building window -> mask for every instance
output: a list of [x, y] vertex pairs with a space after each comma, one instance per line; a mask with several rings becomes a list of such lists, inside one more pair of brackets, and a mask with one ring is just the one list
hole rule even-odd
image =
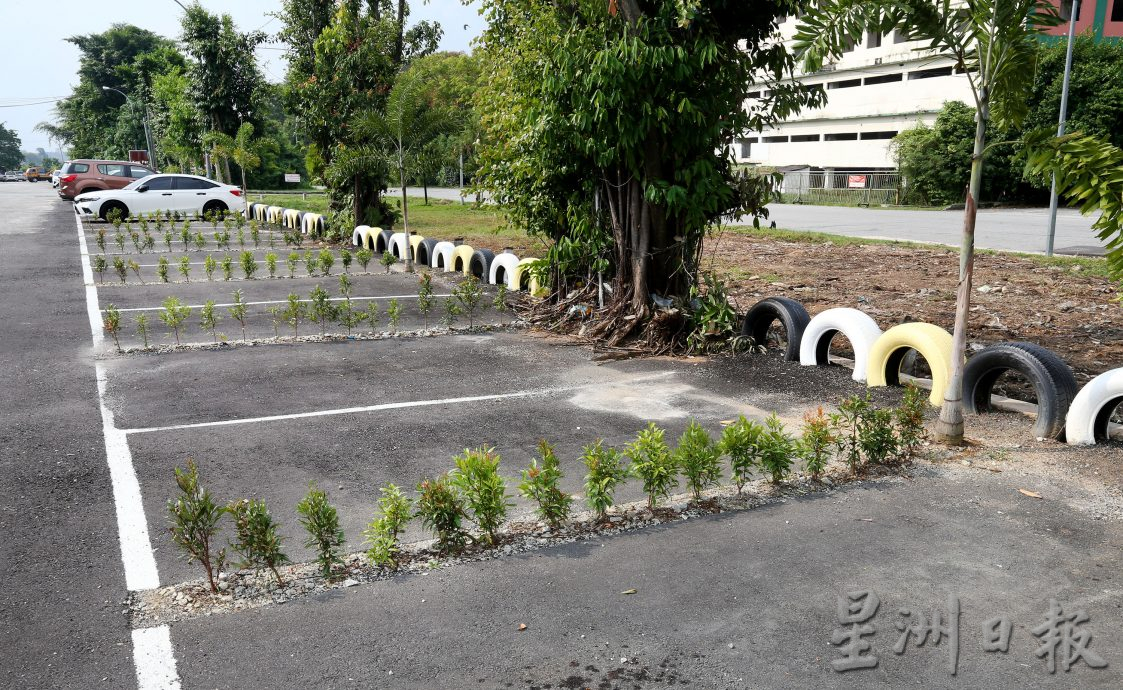
[[1110, 15], [1110, 21], [1115, 22], [1123, 22], [1123, 0], [1114, 0]]
[[854, 141], [858, 139], [858, 133], [833, 133], [824, 135], [824, 141]]
[[894, 44], [899, 44], [904, 43], [910, 41], [907, 35], [902, 29], [895, 29], [893, 35], [893, 40]]
[[888, 74], [865, 78], [865, 85], [871, 85], [895, 82], [899, 82], [903, 80], [903, 76], [900, 72], [893, 74]]
[[829, 82], [827, 85], [828, 90], [835, 89], [849, 88], [861, 86], [863, 80], [859, 79], [851, 79], [849, 80], [844, 80], [833, 82]]
[[744, 159], [750, 158], [752, 145], [758, 141], [756, 138], [743, 138], [738, 141], [740, 148], [740, 157]]
[[766, 136], [761, 139], [765, 143], [788, 143], [788, 136], [778, 136]]
[[820, 141], [820, 134], [808, 134], [806, 135], [792, 135], [790, 139], [791, 143], [804, 142], [816, 142]]
[[877, 131], [873, 132], [865, 132], [861, 133], [861, 140], [886, 140], [891, 139], [899, 133], [895, 131]]
[[871, 32], [867, 35], [867, 39], [866, 48], [877, 48], [881, 46], [882, 42], [882, 35], [878, 32]]
[[747, 98], [752, 99], [756, 99], [760, 98], [761, 92], [759, 91], [752, 91], [747, 94]]
[[936, 68], [916, 71], [908, 73], [908, 79], [912, 80], [948, 76], [952, 75], [953, 71], [952, 67], [947, 67], [943, 68]]

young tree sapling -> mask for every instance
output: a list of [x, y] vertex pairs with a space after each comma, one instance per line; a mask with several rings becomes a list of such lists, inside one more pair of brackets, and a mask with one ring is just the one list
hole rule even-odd
[[210, 281], [213, 279], [213, 273], [217, 266], [216, 262], [212, 256], [208, 254], [205, 258], [204, 265], [205, 272], [207, 276], [207, 280]]
[[674, 455], [665, 440], [665, 431], [650, 422], [646, 429], [640, 431], [634, 441], [626, 446], [624, 452], [631, 462], [630, 474], [643, 482], [643, 489], [648, 498], [648, 509], [653, 511], [660, 499], [667, 498], [678, 484], [677, 474], [678, 468]]
[[243, 301], [241, 290], [236, 290], [232, 293], [233, 303], [228, 309], [230, 316], [240, 324], [244, 343], [246, 340], [245, 321], [247, 314], [247, 304]]
[[486, 543], [493, 546], [497, 543], [497, 532], [505, 520], [509, 510], [514, 504], [506, 490], [506, 481], [499, 472], [500, 457], [494, 448], [481, 448], [471, 450], [466, 449], [463, 453], [454, 458], [455, 468], [449, 475], [451, 483], [463, 498], [483, 536]]
[[200, 486], [197, 467], [192, 459], [188, 459], [186, 471], [175, 468], [175, 479], [181, 495], [174, 501], [168, 501], [168, 508], [171, 518], [170, 530], [173, 542], [185, 552], [189, 560], [198, 561], [205, 570], [212, 593], [218, 594], [217, 581], [225, 562], [225, 549], [214, 550], [213, 545], [218, 533], [218, 524], [226, 509], [214, 502], [208, 490]]
[[214, 342], [217, 343], [217, 326], [220, 318], [215, 312], [215, 300], [207, 300], [202, 307], [200, 315], [200, 326], [202, 330], [211, 332]]
[[189, 275], [191, 268], [189, 256], [185, 255], [179, 260], [178, 269], [181, 274], [185, 279], [185, 282], [190, 283]]
[[244, 275], [247, 280], [252, 280], [257, 268], [257, 264], [253, 253], [247, 250], [240, 253], [240, 262]]
[[627, 469], [622, 461], [622, 456], [619, 451], [611, 447], [604, 447], [602, 439], [598, 439], [592, 444], [584, 447], [581, 459], [587, 469], [584, 481], [586, 502], [595, 513], [598, 520], [606, 520], [607, 511], [614, 503], [614, 494], [617, 486], [623, 483], [627, 476]]
[[117, 351], [121, 352], [119, 337], [121, 325], [121, 319], [119, 310], [111, 303], [106, 306], [105, 314], [103, 321], [104, 330], [111, 335], [114, 341]]
[[158, 276], [161, 282], [165, 283], [169, 283], [169, 263], [166, 257], [160, 256], [158, 260], [157, 269]]
[[93, 270], [98, 273], [98, 282], [103, 283], [103, 274], [108, 268], [108, 263], [106, 257], [102, 255], [96, 255], [93, 260]]
[[229, 504], [226, 509], [235, 522], [236, 541], [229, 545], [243, 558], [239, 567], [270, 568], [278, 584], [283, 586], [284, 582], [277, 567], [291, 561], [282, 550], [282, 541], [277, 532], [277, 527], [263, 501], [243, 499]]
[[136, 316], [135, 320], [137, 332], [142, 338], [144, 349], [149, 348], [149, 340], [148, 336], [149, 332], [147, 315], [141, 313]]
[[568, 519], [573, 498], [558, 487], [562, 476], [554, 448], [543, 438], [538, 445], [541, 466], [537, 459], [532, 459], [530, 466], [521, 472], [523, 481], [519, 485], [518, 490], [523, 497], [535, 502], [537, 516], [549, 524], [552, 529], [557, 529]]
[[168, 327], [173, 329], [177, 345], [180, 345], [179, 333], [180, 329], [189, 317], [192, 311], [190, 307], [181, 303], [179, 299], [173, 296], [169, 296], [162, 302], [162, 310], [159, 315], [162, 322]]
[[368, 265], [373, 258], [373, 252], [365, 248], [360, 248], [357, 252], [355, 256], [363, 271], [366, 272], [368, 269]]
[[675, 453], [677, 462], [686, 481], [687, 487], [691, 490], [694, 500], [700, 500], [702, 491], [710, 486], [716, 485], [721, 480], [720, 450], [716, 447], [707, 430], [691, 418], [679, 440]]
[[225, 254], [220, 264], [223, 274], [224, 281], [228, 281], [231, 280], [232, 276], [233, 263], [232, 258], [229, 254]]
[[278, 257], [276, 253], [270, 252], [265, 255], [268, 273], [270, 278], [275, 278], [277, 266]]
[[309, 534], [304, 545], [315, 550], [320, 568], [321, 575], [326, 578], [331, 578], [334, 567], [343, 565], [341, 550], [344, 543], [344, 533], [340, 527], [337, 511], [329, 502], [326, 493], [312, 484], [308, 494], [297, 506], [301, 524]]

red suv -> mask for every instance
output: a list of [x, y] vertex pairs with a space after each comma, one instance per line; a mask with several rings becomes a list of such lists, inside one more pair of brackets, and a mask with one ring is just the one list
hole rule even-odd
[[156, 173], [152, 170], [140, 164], [124, 161], [94, 160], [81, 159], [66, 162], [62, 169], [59, 181], [58, 195], [65, 200], [72, 200], [79, 195], [88, 191], [120, 189], [136, 180]]

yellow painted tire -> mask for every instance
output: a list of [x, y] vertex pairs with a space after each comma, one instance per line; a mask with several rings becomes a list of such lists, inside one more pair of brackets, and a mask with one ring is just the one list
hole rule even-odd
[[293, 209], [288, 209], [286, 213], [286, 226], [294, 230], [299, 229], [300, 211]]
[[369, 243], [371, 232], [371, 228], [366, 225], [360, 225], [355, 228], [352, 235], [352, 244], [356, 247], [365, 247]]
[[417, 248], [419, 244], [425, 240], [425, 237], [415, 233], [411, 233], [410, 240], [411, 256], [416, 259], [417, 255]]
[[867, 382], [869, 387], [899, 385], [899, 371], [902, 360], [910, 349], [915, 349], [927, 362], [932, 372], [932, 385], [929, 401], [935, 407], [942, 403], [950, 375], [952, 342], [952, 336], [945, 330], [933, 324], [916, 322], [898, 325], [885, 331], [874, 343], [870, 350], [867, 369]]
[[532, 295], [537, 295], [540, 289], [540, 285], [538, 280], [529, 270], [530, 265], [539, 259], [529, 257], [521, 259], [515, 268], [512, 272], [508, 285], [509, 289], [514, 290], [521, 290], [525, 289]]
[[470, 275], [470, 270], [471, 258], [475, 251], [472, 246], [465, 244], [457, 245], [453, 251], [446, 269], [451, 271], [460, 272], [466, 275]]

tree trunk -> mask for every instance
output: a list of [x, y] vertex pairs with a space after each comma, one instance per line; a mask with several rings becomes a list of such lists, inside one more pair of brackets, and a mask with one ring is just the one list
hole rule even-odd
[[[244, 200], [248, 199], [247, 194], [247, 189], [245, 167], [241, 168], [242, 186], [242, 194]], [[248, 214], [248, 202], [246, 205], [245, 213]]]
[[353, 178], [353, 206], [354, 224], [357, 226], [363, 224], [362, 217], [362, 184], [358, 175]]
[[230, 169], [229, 162], [229, 158], [225, 157], [223, 159], [223, 165], [225, 180], [224, 184], [230, 184], [232, 180], [232, 175]]
[[397, 33], [395, 41], [394, 56], [394, 65], [400, 65], [402, 61], [404, 48], [404, 21], [407, 4], [406, 0], [398, 0], [396, 17], [397, 25]]
[[428, 193], [428, 188], [427, 179], [423, 179], [423, 185], [424, 205], [429, 206]]
[[402, 198], [403, 222], [405, 241], [403, 251], [405, 255], [406, 272], [413, 272], [413, 262], [410, 239], [410, 231], [408, 223], [408, 205], [406, 189], [406, 182], [405, 169], [401, 158], [399, 158], [399, 169]]
[[980, 193], [989, 106], [988, 100], [983, 98], [978, 114], [969, 188], [967, 192], [960, 260], [960, 276], [958, 285], [949, 378], [935, 431], [935, 440], [950, 445], [962, 445], [964, 435], [962, 385], [973, 274], [974, 238], [977, 210], [977, 201]]

